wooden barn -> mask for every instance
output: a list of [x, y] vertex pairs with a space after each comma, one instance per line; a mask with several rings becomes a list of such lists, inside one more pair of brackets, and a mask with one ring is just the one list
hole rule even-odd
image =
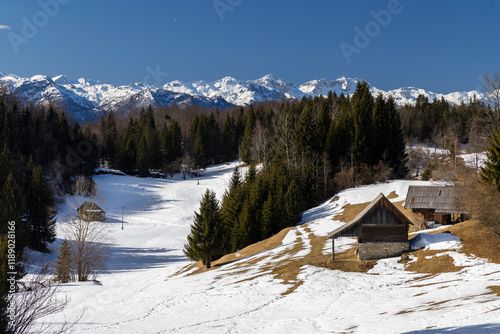
[[454, 186], [409, 186], [404, 208], [409, 209], [423, 217], [425, 222], [434, 221], [440, 224], [450, 224], [458, 219], [463, 217], [466, 213], [463, 209], [459, 208], [454, 205]]
[[101, 208], [94, 202], [85, 201], [78, 209], [76, 209], [79, 214], [79, 219], [89, 222], [90, 221], [104, 221], [105, 219], [105, 211]]
[[408, 233], [409, 225], [413, 223], [400, 211], [381, 193], [360, 213], [350, 222], [328, 234], [328, 238], [332, 239], [332, 258], [334, 261], [335, 255], [335, 239], [341, 237], [358, 237], [358, 256], [360, 260], [366, 260], [384, 258], [398, 256], [409, 249]]

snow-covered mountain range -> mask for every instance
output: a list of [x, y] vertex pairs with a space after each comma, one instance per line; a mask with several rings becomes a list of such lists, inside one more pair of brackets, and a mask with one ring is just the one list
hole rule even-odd
[[[200, 107], [226, 109], [235, 106], [240, 106], [262, 101], [287, 99], [299, 99], [304, 96], [327, 95], [329, 91], [347, 94], [354, 93], [357, 81], [362, 79], [341, 77], [335, 80], [322, 79], [309, 81], [302, 84], [294, 84], [283, 81], [272, 74], [267, 75], [257, 80], [240, 81], [231, 77], [226, 77], [213, 82], [198, 81], [192, 82], [172, 81], [162, 86], [139, 83], [121, 86], [116, 86], [82, 78], [74, 80], [62, 75], [51, 78], [47, 76], [37, 75], [30, 78], [25, 78], [0, 72], [0, 84], [4, 84], [13, 93], [23, 100], [44, 104], [53, 103], [63, 108], [77, 121], [92, 121], [100, 117], [102, 113], [110, 110], [126, 115], [129, 111], [149, 106], [169, 106], [175, 103], [182, 106], [195, 105]], [[419, 94], [426, 96], [431, 100], [443, 98], [454, 104], [459, 104], [463, 101], [468, 102], [475, 94], [478, 99], [483, 99], [483, 94], [477, 91], [457, 92], [446, 94], [436, 93], [413, 87], [407, 87], [384, 91], [370, 85], [370, 89], [375, 96], [381, 93], [386, 97], [392, 95], [398, 105], [414, 103]]]

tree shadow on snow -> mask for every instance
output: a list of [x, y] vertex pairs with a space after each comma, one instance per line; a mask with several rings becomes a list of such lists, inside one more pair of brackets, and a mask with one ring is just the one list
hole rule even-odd
[[179, 255], [167, 254], [173, 251], [172, 249], [160, 248], [150, 248], [150, 249], [126, 247], [114, 246], [110, 246], [110, 253], [111, 257], [108, 263], [108, 272], [127, 271], [165, 267], [168, 263], [186, 261], [186, 257]]
[[413, 331], [405, 332], [402, 334], [460, 334], [483, 333], [500, 333], [500, 324], [482, 324], [480, 325], [474, 325], [462, 327], [451, 327], [435, 329], [429, 329]]

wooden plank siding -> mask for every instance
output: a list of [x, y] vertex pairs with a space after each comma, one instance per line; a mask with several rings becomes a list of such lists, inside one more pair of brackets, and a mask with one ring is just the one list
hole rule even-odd
[[404, 242], [408, 241], [408, 229], [406, 225], [373, 225], [362, 225], [362, 234], [358, 240], [359, 243], [372, 242]]
[[382, 194], [380, 194], [362, 211], [351, 221], [328, 234], [328, 238], [332, 238], [332, 262], [335, 258], [335, 244], [334, 239], [340, 237], [358, 237], [358, 255], [359, 259], [371, 259], [396, 256], [409, 248], [408, 237], [408, 231], [409, 227], [412, 223], [403, 213]]

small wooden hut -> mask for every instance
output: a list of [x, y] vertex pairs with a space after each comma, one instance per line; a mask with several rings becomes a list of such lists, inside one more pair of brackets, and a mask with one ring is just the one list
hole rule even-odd
[[458, 208], [454, 203], [454, 186], [409, 186], [404, 208], [409, 209], [423, 217], [425, 222], [434, 221], [440, 224], [449, 224], [467, 213], [462, 208]]
[[358, 256], [360, 260], [365, 260], [391, 257], [400, 255], [405, 251], [409, 250], [408, 233], [409, 225], [413, 223], [400, 211], [381, 193], [360, 213], [350, 222], [328, 234], [328, 238], [332, 239], [332, 261], [335, 257], [335, 239], [341, 237], [358, 237]]
[[105, 219], [105, 211], [101, 208], [94, 202], [85, 201], [80, 207], [76, 209], [79, 214], [79, 219], [89, 222], [92, 221], [104, 221]]

